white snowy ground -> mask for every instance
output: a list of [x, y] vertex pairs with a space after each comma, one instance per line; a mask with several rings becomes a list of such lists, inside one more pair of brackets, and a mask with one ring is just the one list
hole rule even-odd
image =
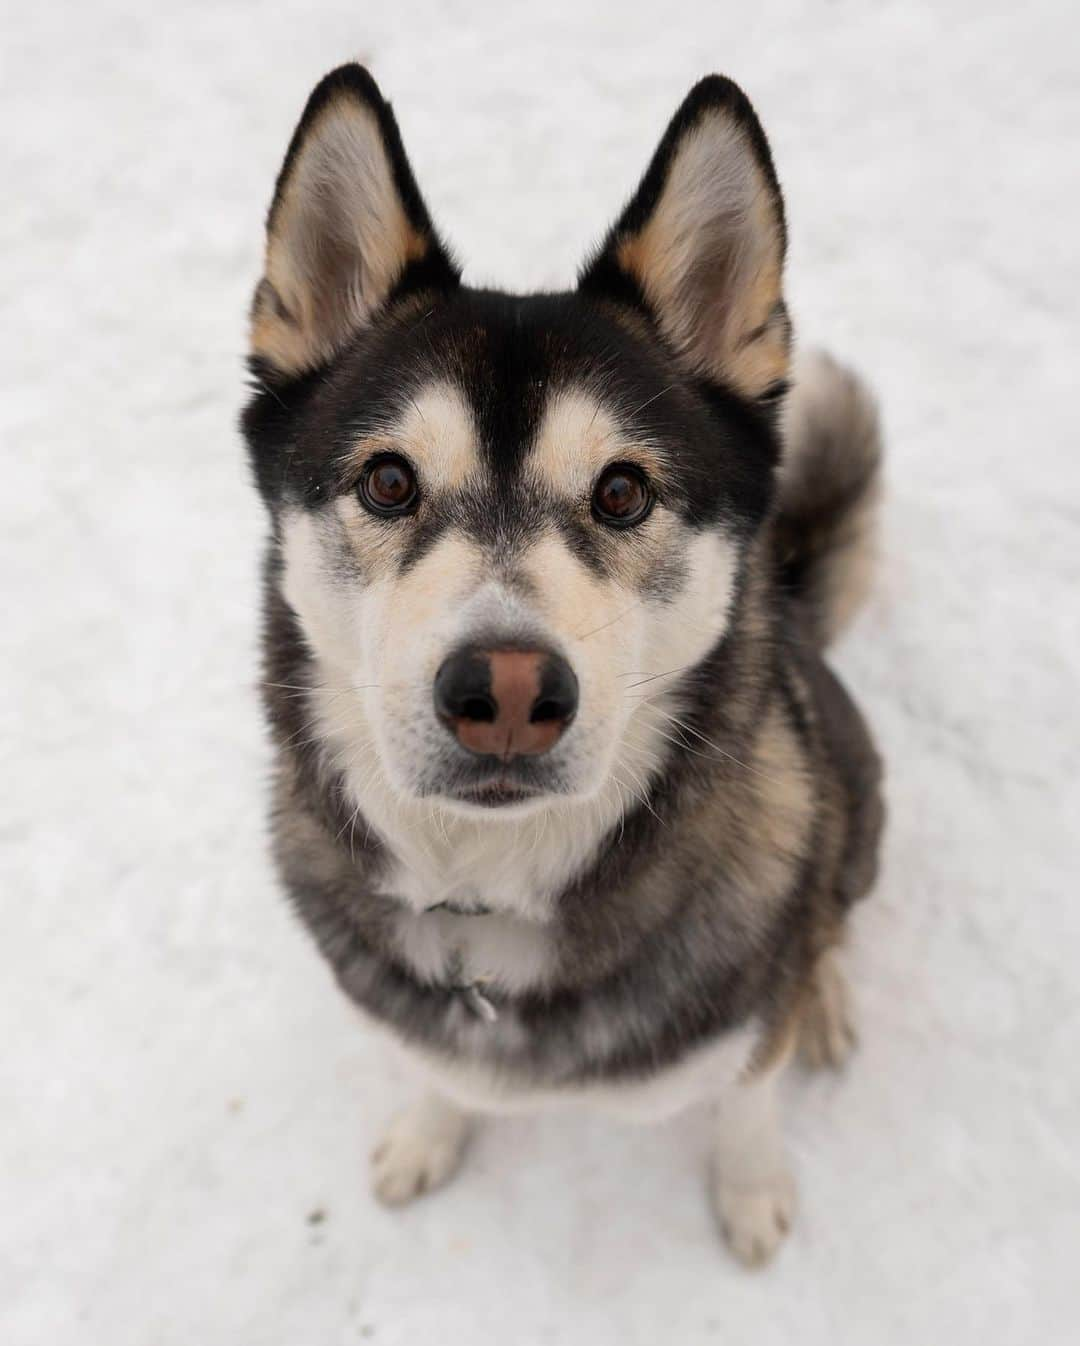
[[[335, 1346], [339, 1343], [608, 1343], [1051, 1344], [1080, 1341], [1080, 1071], [1077, 732], [1080, 560], [1077, 439], [1078, 13], [1076, 6], [895, 3], [631, 5], [325, 4], [7, 4], [0, 43], [4, 207], [0, 215], [4, 646], [0, 1338], [5, 1346]], [[787, 1100], [803, 1213], [778, 1262], [763, 1275], [741, 1272], [719, 1247], [702, 1192], [706, 1118], [636, 1132], [583, 1116], [504, 1122], [483, 1133], [458, 1184], [400, 1215], [375, 1208], [366, 1191], [366, 1157], [380, 1126], [408, 1091], [340, 995], [276, 892], [264, 851], [262, 781], [267, 758], [254, 701], [256, 557], [263, 524], [236, 433], [245, 316], [272, 179], [307, 90], [327, 67], [353, 56], [367, 60], [395, 103], [424, 191], [475, 280], [559, 287], [622, 201], [691, 80], [719, 68], [745, 84], [770, 131], [790, 208], [792, 305], [804, 335], [858, 361], [882, 391], [890, 447], [887, 581], [836, 659], [871, 717], [888, 760], [891, 821], [879, 891], [858, 915], [854, 965], [865, 1047], [843, 1079], [792, 1077]]]

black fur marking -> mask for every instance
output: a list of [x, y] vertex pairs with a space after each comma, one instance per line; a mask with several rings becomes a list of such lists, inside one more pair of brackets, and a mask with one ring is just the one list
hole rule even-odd
[[[696, 528], [723, 522], [748, 534], [765, 515], [772, 495], [772, 470], [780, 449], [771, 419], [752, 403], [712, 384], [683, 377], [651, 338], [630, 331], [601, 306], [572, 293], [518, 297], [463, 288], [434, 298], [419, 320], [411, 303], [403, 304], [354, 340], [329, 367], [289, 383], [267, 386], [260, 365], [252, 368], [257, 387], [242, 422], [260, 490], [272, 511], [288, 500], [316, 508], [350, 485], [341, 472], [360, 436], [393, 424], [427, 382], [447, 378], [457, 386], [476, 417], [486, 485], [468, 487], [454, 500], [445, 499], [443, 523], [417, 518], [407, 561], [420, 558], [446, 525], [460, 526], [483, 543], [511, 549], [547, 521], [560, 528], [583, 561], [601, 574], [606, 570], [604, 530], [591, 519], [583, 523], [562, 499], [545, 499], [523, 485], [522, 473], [548, 399], [561, 388], [582, 388], [597, 396], [628, 429], [663, 453], [669, 464], [662, 503]], [[634, 546], [632, 530], [618, 539], [618, 546]]]
[[440, 511], [437, 502], [429, 502], [424, 509], [421, 518], [407, 521], [402, 533], [404, 543], [400, 561], [400, 569], [403, 573], [420, 562], [445, 534], [452, 523], [452, 517], [449, 511]]
[[609, 550], [601, 533], [595, 523], [562, 512], [556, 521], [560, 534], [576, 558], [596, 576], [603, 577], [609, 572], [608, 560]]

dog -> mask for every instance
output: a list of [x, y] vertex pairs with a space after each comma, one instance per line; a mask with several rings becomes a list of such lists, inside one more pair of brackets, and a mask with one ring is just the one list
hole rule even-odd
[[871, 888], [882, 821], [879, 760], [862, 719], [822, 656], [865, 593], [872, 567], [881, 451], [875, 399], [855, 375], [822, 353], [796, 357], [782, 288], [786, 215], [768, 141], [746, 95], [725, 77], [705, 77], [677, 110], [636, 191], [570, 292], [521, 295], [469, 288], [428, 215], [390, 107], [366, 69], [346, 64], [316, 86], [291, 140], [268, 213], [264, 270], [251, 312], [251, 398], [241, 418], [255, 480], [267, 508], [263, 698], [275, 747], [272, 828], [275, 862], [294, 906], [347, 994], [423, 1074], [426, 1092], [393, 1123], [372, 1158], [375, 1195], [402, 1204], [455, 1173], [475, 1116], [578, 1102], [648, 1121], [706, 1101], [718, 1110], [709, 1193], [733, 1253], [750, 1265], [769, 1259], [791, 1224], [795, 1192], [778, 1125], [775, 1081], [798, 1046], [813, 1062], [840, 1065], [854, 1041], [849, 1000], [836, 955], [851, 906]]

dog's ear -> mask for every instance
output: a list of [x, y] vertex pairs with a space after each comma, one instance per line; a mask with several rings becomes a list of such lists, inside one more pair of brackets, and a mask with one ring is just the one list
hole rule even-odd
[[329, 360], [391, 298], [416, 289], [446, 290], [457, 286], [460, 273], [433, 228], [404, 151], [393, 113], [367, 70], [352, 63], [329, 73], [313, 91], [288, 149], [269, 211], [264, 275], [257, 288], [252, 309], [251, 354], [259, 363], [283, 375], [297, 375]]
[[633, 198], [580, 278], [581, 291], [646, 308], [681, 362], [695, 376], [726, 385], [750, 399], [768, 398], [783, 388], [789, 359], [790, 330], [782, 295], [782, 273], [786, 242], [783, 204], [766, 137], [748, 99], [733, 81], [712, 75], [695, 86], [673, 118]]

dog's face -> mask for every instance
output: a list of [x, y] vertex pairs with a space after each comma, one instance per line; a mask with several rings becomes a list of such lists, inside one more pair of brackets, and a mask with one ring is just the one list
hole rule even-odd
[[566, 796], [588, 799], [614, 778], [633, 795], [641, 789], [641, 703], [691, 673], [722, 640], [737, 593], [744, 551], [768, 509], [776, 447], [770, 410], [785, 380], [789, 331], [779, 291], [783, 249], [782, 206], [763, 137], [746, 100], [725, 80], [704, 81], [681, 108], [633, 201], [572, 294], [518, 297], [466, 289], [432, 228], [387, 106], [365, 73], [348, 66], [319, 85], [294, 137], [270, 212], [266, 273], [254, 301], [253, 366], [261, 387], [244, 418], [258, 478], [275, 518], [284, 592], [329, 691], [393, 791], [467, 813], [518, 814]]

